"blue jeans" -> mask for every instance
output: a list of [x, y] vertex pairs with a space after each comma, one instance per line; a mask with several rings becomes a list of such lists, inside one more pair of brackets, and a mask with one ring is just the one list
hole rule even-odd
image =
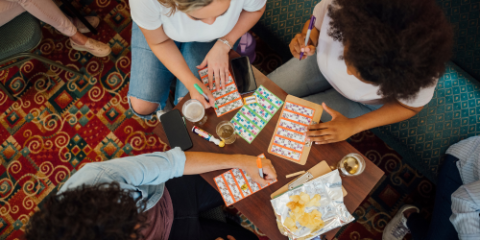
[[[132, 59], [129, 91], [128, 96], [130, 107], [135, 114], [140, 117], [148, 120], [152, 118], [152, 115], [142, 115], [135, 112], [131, 106], [130, 101], [130, 97], [134, 97], [145, 101], [159, 104], [158, 110], [163, 109], [166, 104], [172, 83], [176, 78], [158, 59], [151, 50], [143, 34], [136, 23], [132, 23], [131, 59]], [[199, 80], [200, 78], [196, 66], [202, 62], [207, 54], [216, 42], [188, 42], [187, 43], [175, 42], [183, 56], [190, 70]], [[184, 97], [188, 92], [187, 88], [177, 78], [176, 82], [175, 99], [175, 106], [180, 98]]]
[[[331, 108], [339, 112], [349, 118], [354, 118], [377, 109], [383, 105], [367, 105], [353, 101], [344, 97], [330, 85], [321, 72], [317, 63], [317, 58], [316, 54], [300, 61], [294, 57], [287, 62], [268, 75], [268, 77], [290, 95], [293, 95], [318, 104], [322, 104], [323, 101]], [[331, 116], [324, 111], [321, 118], [321, 122], [326, 122], [331, 120]]]
[[458, 240], [458, 234], [449, 219], [452, 214], [451, 205], [452, 205], [451, 196], [463, 183], [460, 176], [456, 163], [459, 160], [455, 157], [450, 155], [446, 155], [444, 163], [440, 169], [438, 177], [437, 189], [435, 199], [434, 209], [432, 214], [432, 218], [431, 222], [426, 222], [424, 218], [420, 214], [416, 213], [411, 214], [407, 220], [407, 225], [411, 232], [414, 240], [439, 240], [443, 239], [448, 240]]

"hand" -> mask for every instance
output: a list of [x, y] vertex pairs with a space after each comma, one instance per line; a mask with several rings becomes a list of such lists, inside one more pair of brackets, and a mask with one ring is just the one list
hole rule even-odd
[[310, 39], [308, 43], [308, 46], [305, 46], [305, 42], [306, 34], [300, 33], [293, 38], [289, 46], [292, 54], [295, 58], [299, 59], [300, 57], [300, 53], [304, 51], [304, 55], [301, 60], [305, 59], [309, 56], [312, 56], [315, 52], [316, 47], [312, 45], [312, 43]]
[[[228, 240], [237, 240], [232, 236], [229, 235], [227, 236]], [[214, 239], [216, 240], [225, 240], [223, 238], [219, 237], [219, 238]]]
[[197, 68], [202, 69], [208, 65], [208, 72], [209, 88], [213, 90], [213, 76], [215, 76], [216, 89], [220, 89], [225, 88], [225, 83], [228, 78], [229, 70], [229, 63], [228, 65], [229, 58], [228, 54], [230, 49], [227, 45], [219, 41], [218, 40], [208, 53], [203, 61]]
[[199, 101], [204, 105], [205, 109], [216, 106], [215, 105], [215, 99], [210, 91], [203, 83], [199, 83], [198, 85], [202, 88], [203, 92], [206, 94], [209, 99], [209, 102], [206, 101], [203, 95], [198, 92], [192, 85], [192, 89], [189, 89], [191, 99], [195, 99]]
[[261, 178], [259, 174], [258, 168], [256, 163], [257, 159], [257, 157], [255, 156], [243, 155], [241, 159], [243, 165], [241, 168], [246, 171], [253, 181], [263, 186], [267, 185], [268, 183], [273, 181], [276, 180], [277, 176], [276, 172], [270, 160], [266, 159], [267, 158], [262, 158], [262, 166], [264, 177], [265, 178]]
[[313, 141], [317, 144], [324, 144], [336, 142], [344, 140], [353, 135], [357, 133], [355, 127], [356, 124], [353, 123], [351, 119], [344, 116], [338, 112], [330, 108], [324, 103], [322, 105], [325, 111], [332, 116], [332, 120], [328, 122], [308, 126], [309, 130], [307, 133], [307, 141]]

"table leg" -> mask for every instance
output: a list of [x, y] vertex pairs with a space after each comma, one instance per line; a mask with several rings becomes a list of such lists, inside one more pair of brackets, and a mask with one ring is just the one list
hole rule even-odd
[[70, 3], [70, 0], [62, 0], [63, 3], [69, 11], [75, 15], [75, 17], [79, 19], [91, 32], [92, 33], [96, 35], [98, 32], [85, 18], [82, 14], [80, 14], [78, 10]]

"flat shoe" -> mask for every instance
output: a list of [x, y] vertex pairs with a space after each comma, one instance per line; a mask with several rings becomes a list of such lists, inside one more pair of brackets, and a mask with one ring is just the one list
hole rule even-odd
[[108, 56], [111, 52], [111, 48], [106, 44], [95, 40], [90, 38], [88, 38], [87, 42], [83, 45], [78, 44], [73, 41], [70, 39], [71, 44], [73, 49], [77, 50], [78, 51], [86, 51], [97, 57], [103, 57]]
[[[74, 18], [69, 17], [70, 20], [78, 30], [81, 34], [88, 33], [91, 31], [77, 18], [72, 19]], [[85, 18], [90, 24], [94, 28], [95, 28], [99, 25], [100, 19], [96, 16], [86, 16]]]

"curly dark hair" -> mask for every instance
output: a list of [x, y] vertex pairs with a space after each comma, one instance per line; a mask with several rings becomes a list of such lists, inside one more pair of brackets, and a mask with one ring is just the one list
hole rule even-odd
[[415, 1], [403, 0], [336, 0], [328, 7], [331, 20], [328, 34], [336, 40], [341, 41], [347, 48], [343, 57], [348, 63], [355, 67], [363, 80], [370, 82], [379, 87], [379, 93], [385, 100], [401, 99], [408, 100], [414, 98], [420, 89], [435, 84], [435, 80], [445, 72], [445, 65], [452, 55], [453, 31], [452, 27], [445, 17], [439, 6], [432, 0], [419, 0]]
[[140, 233], [147, 225], [147, 217], [144, 211], [146, 204], [143, 200], [134, 200], [131, 196], [131, 191], [122, 190], [117, 182], [113, 182], [91, 186], [83, 186], [49, 197], [42, 208], [31, 217], [29, 222], [26, 227], [25, 239], [30, 240], [90, 240], [94, 239], [99, 240], [125, 240], [142, 239], [145, 237]]

